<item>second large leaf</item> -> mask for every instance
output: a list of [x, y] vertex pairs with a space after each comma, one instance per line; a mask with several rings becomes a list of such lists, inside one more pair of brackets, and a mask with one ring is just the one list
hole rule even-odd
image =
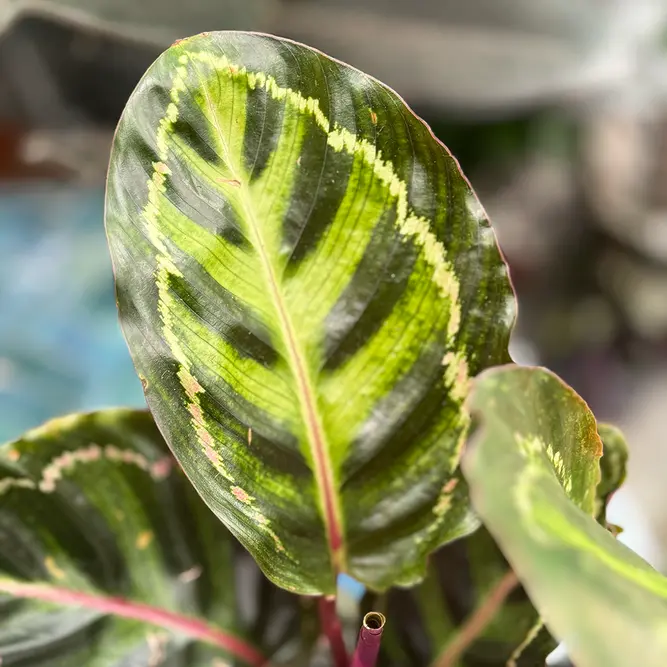
[[506, 271], [485, 215], [454, 159], [395, 93], [358, 71], [294, 42], [254, 34], [213, 32], [174, 44], [148, 71], [127, 105], [114, 142], [107, 193], [107, 228], [115, 268], [122, 325], [156, 421], [197, 490], [277, 584], [302, 593], [333, 593], [337, 573], [346, 572], [378, 591], [394, 583], [412, 584], [422, 577], [428, 552], [476, 527], [457, 469], [468, 420], [463, 407], [469, 376], [504, 360], [515, 306]]

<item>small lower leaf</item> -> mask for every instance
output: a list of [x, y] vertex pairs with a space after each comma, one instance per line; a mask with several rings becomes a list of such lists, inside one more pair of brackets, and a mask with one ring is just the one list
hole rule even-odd
[[[595, 489], [600, 477], [602, 446], [594, 417], [582, 399], [553, 374], [540, 368], [505, 367], [484, 373], [477, 380], [469, 404], [482, 423], [462, 463], [475, 507], [519, 577], [552, 633], [565, 643], [576, 667], [624, 667], [641, 663], [642, 667], [662, 667], [667, 649], [667, 581], [595, 520]], [[608, 496], [623, 478], [624, 461], [621, 435], [606, 428], [600, 430], [611, 447], [601, 491]], [[604, 482], [615, 479], [605, 491]], [[608, 466], [618, 454], [615, 465]]]
[[613, 425], [601, 423], [598, 426], [598, 432], [603, 442], [603, 455], [600, 461], [601, 479], [597, 492], [598, 500], [598, 507], [597, 516], [599, 523], [613, 531], [620, 531], [619, 527], [609, 525], [606, 520], [606, 508], [613, 495], [625, 480], [628, 457], [628, 447], [620, 430]]
[[[276, 662], [293, 654], [298, 645], [291, 640], [299, 620], [299, 599], [271, 585], [193, 490], [177, 466], [147, 411], [110, 410], [54, 420], [0, 449], [0, 661], [3, 665], [77, 667], [119, 667], [129, 665], [183, 667], [221, 667], [225, 665], [263, 665], [271, 655]], [[265, 612], [280, 612], [280, 627], [267, 628]]]

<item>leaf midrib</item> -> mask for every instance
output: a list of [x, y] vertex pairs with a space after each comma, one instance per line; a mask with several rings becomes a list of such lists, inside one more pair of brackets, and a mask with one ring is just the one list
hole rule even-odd
[[226, 164], [239, 186], [239, 197], [246, 215], [253, 238], [251, 240], [258, 253], [267, 284], [274, 301], [281, 335], [289, 357], [288, 362], [297, 386], [297, 397], [308, 436], [308, 440], [315, 468], [314, 472], [322, 508], [331, 565], [335, 575], [344, 571], [345, 555], [340, 506], [325, 432], [316, 404], [315, 393], [303, 350], [298, 342], [292, 321], [276, 277], [276, 273], [260, 231], [261, 227], [254, 210], [247, 182], [234, 163], [207, 88], [203, 86], [204, 94], [224, 152]]
[[0, 578], [0, 591], [15, 597], [40, 601], [64, 606], [81, 607], [98, 611], [104, 614], [137, 621], [158, 627], [165, 628], [178, 632], [195, 640], [202, 641], [218, 647], [239, 658], [252, 667], [270, 667], [269, 661], [254, 647], [238, 637], [202, 620], [146, 604], [119, 598], [81, 592], [49, 585], [17, 582]]
[[288, 353], [291, 369], [297, 384], [299, 401], [315, 466], [315, 475], [323, 506], [325, 524], [332, 566], [337, 573], [342, 570], [343, 551], [342, 536], [335, 486], [325, 433], [315, 403], [312, 382], [303, 358], [303, 354], [298, 343], [291, 320], [275, 277], [275, 273], [256, 225], [256, 221], [253, 221], [256, 244], [273, 298], [274, 297], [282, 335]]

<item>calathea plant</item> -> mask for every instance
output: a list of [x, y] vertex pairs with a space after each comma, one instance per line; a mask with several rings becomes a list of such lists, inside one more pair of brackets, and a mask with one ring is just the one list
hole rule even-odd
[[[397, 95], [377, 81], [308, 47], [274, 37], [242, 33], [210, 33], [177, 42], [150, 68], [129, 101], [116, 134], [109, 170], [106, 215], [121, 321], [151, 411], [109, 410], [55, 420], [0, 449], [0, 653], [3, 665], [76, 667], [274, 665], [353, 665], [542, 665], [558, 640], [564, 640], [577, 667], [662, 666], [667, 652], [667, 581], [616, 540], [605, 520], [605, 503], [624, 478], [625, 444], [616, 429], [598, 424], [583, 400], [546, 369], [514, 367], [506, 350], [516, 308], [508, 274], [483, 209], [453, 158]], [[367, 587], [357, 614], [336, 609], [337, 581], [345, 573]]]

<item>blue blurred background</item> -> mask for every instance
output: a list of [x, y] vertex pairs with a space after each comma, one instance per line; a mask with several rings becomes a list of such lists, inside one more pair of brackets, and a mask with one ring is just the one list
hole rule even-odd
[[51, 417], [71, 411], [115, 405], [143, 405], [143, 396], [117, 322], [111, 268], [103, 227], [103, 190], [99, 187], [88, 188], [41, 183], [0, 188], [0, 440], [6, 441]]

